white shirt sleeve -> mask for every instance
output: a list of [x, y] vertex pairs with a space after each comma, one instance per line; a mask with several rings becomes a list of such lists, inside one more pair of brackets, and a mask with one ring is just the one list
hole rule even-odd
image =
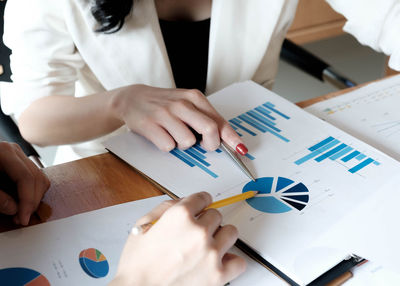
[[342, 14], [346, 17], [347, 21], [344, 27], [344, 31], [350, 33], [356, 37], [361, 44], [367, 45], [378, 51], [382, 52], [390, 56], [389, 65], [392, 69], [400, 70], [400, 0], [327, 0], [334, 10]]
[[77, 77], [77, 70], [82, 67], [84, 63], [73, 42], [65, 25], [62, 13], [64, 0], [42, 0], [38, 1], [26, 0], [13, 0], [7, 2], [4, 20], [4, 43], [13, 51], [10, 60], [13, 83], [2, 87], [1, 94], [1, 100], [3, 111], [8, 114], [14, 114], [16, 118], [34, 101], [42, 97], [52, 95], [65, 95], [74, 96]]

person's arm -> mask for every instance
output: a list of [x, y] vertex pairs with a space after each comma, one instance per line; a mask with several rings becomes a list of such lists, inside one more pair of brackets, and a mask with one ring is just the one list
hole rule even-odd
[[14, 222], [17, 224], [27, 225], [33, 212], [36, 210], [43, 196], [50, 186], [50, 182], [43, 172], [40, 171], [25, 155], [20, 147], [16, 144], [4, 142], [0, 142], [0, 171], [3, 177], [6, 176], [14, 183], [17, 190], [16, 196], [19, 201], [14, 201], [13, 197], [6, 193], [2, 187], [10, 187], [2, 185], [6, 182], [0, 182], [0, 213], [7, 215], [15, 215]]
[[234, 149], [243, 142], [227, 121], [222, 118], [212, 106], [201, 92], [195, 90], [155, 88], [143, 85], [132, 85], [114, 90], [78, 98], [67, 96], [47, 96], [34, 101], [21, 115], [18, 123], [21, 133], [26, 140], [41, 146], [67, 144], [89, 140], [109, 133], [124, 124], [131, 130], [145, 137], [156, 145], [160, 150], [169, 151], [176, 147], [185, 149], [195, 144], [196, 138], [188, 127], [189, 126], [202, 135], [202, 146], [208, 150], [216, 150], [220, 144], [220, 138], [230, 145]]
[[244, 259], [228, 252], [237, 239], [238, 233], [235, 227], [228, 225], [220, 227], [222, 216], [216, 209], [210, 209], [204, 212], [201, 211], [211, 203], [211, 196], [205, 192], [194, 194], [176, 203], [172, 202], [167, 202], [159, 206], [150, 213], [138, 221], [137, 225], [148, 223], [158, 219], [157, 223], [143, 234], [129, 236], [119, 262], [117, 273], [110, 286], [135, 285], [188, 285], [192, 286], [203, 285], [213, 286], [224, 285], [238, 276], [245, 270], [246, 264]]
[[346, 17], [347, 21], [343, 29], [347, 32], [355, 36], [360, 43], [369, 46], [377, 51], [382, 52], [390, 56], [389, 66], [396, 70], [400, 70], [400, 39], [399, 35], [400, 27], [400, 1], [396, 0], [325, 0], [331, 5], [333, 9], [342, 14]]
[[209, 150], [215, 150], [219, 145], [221, 138], [233, 148], [244, 146], [240, 138], [227, 122], [215, 110], [201, 92], [190, 90], [154, 88], [142, 85], [132, 85], [79, 98], [75, 98], [75, 84], [79, 77], [78, 71], [86, 65], [84, 58], [80, 54], [68, 29], [63, 9], [63, 3], [42, 0], [37, 3], [27, 0], [13, 0], [6, 5], [4, 41], [12, 49], [11, 64], [13, 82], [7, 93], [2, 93], [2, 105], [7, 114], [15, 113], [22, 134], [28, 141], [42, 146], [75, 143], [90, 140], [109, 133], [124, 124], [135, 132], [144, 136], [161, 149], [168, 151], [175, 147], [186, 148], [195, 143], [195, 138], [187, 124], [203, 136], [202, 146]]

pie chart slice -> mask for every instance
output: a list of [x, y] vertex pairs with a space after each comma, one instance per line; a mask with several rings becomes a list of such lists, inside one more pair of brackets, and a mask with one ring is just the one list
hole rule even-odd
[[3, 269], [0, 269], [0, 285], [15, 286], [50, 286], [50, 284], [46, 277], [40, 273], [34, 270], [27, 268], [7, 268]]
[[275, 177], [265, 177], [263, 178], [258, 178], [255, 182], [251, 181], [244, 186], [242, 192], [246, 192], [252, 190], [260, 192], [254, 197], [246, 200], [250, 206], [259, 211], [267, 213], [283, 213], [295, 210], [301, 211], [306, 207], [309, 200], [309, 192], [306, 186], [302, 183], [297, 183], [287, 178], [281, 177], [273, 178]]
[[81, 266], [85, 273], [94, 278], [100, 278], [104, 277], [108, 274], [109, 270], [109, 265], [107, 260], [105, 256], [98, 250], [94, 248], [90, 248], [82, 251], [81, 252], [79, 256], [79, 261]]

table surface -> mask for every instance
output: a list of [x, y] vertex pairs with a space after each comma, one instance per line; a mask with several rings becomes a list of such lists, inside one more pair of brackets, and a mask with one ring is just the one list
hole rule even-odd
[[[51, 186], [45, 195], [36, 213], [31, 220], [30, 225], [57, 219], [63, 218], [77, 214], [102, 208], [131, 201], [142, 199], [163, 194], [158, 187], [148, 180], [135, 169], [110, 153], [102, 154], [46, 168], [44, 170], [51, 182]], [[352, 89], [346, 89], [296, 104], [303, 108], [310, 105], [347, 92]], [[0, 232], [17, 228], [12, 222], [10, 217], [0, 215]]]

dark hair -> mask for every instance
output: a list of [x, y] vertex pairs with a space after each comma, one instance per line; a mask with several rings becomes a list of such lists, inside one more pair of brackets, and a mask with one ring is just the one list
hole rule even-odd
[[126, 16], [131, 12], [133, 5], [134, 0], [94, 0], [94, 3], [91, 9], [92, 14], [100, 26], [95, 32], [112, 33], [116, 32], [121, 29], [124, 24]]

